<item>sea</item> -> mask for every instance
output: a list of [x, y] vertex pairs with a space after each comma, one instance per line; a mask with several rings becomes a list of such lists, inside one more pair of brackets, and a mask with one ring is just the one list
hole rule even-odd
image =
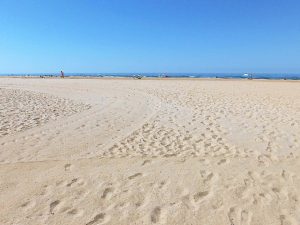
[[[154, 77], [175, 78], [211, 78], [234, 79], [263, 79], [286, 80], [300, 80], [300, 72], [299, 74], [269, 73], [253, 73], [249, 74], [243, 73], [65, 73], [66, 77], [70, 76], [77, 77], [75, 76], [82, 77], [137, 77], [135, 78], [149, 77], [156, 78]], [[11, 76], [34, 77], [53, 77], [60, 76], [60, 73], [34, 73], [30, 74], [26, 73], [22, 74], [21, 73], [17, 74], [0, 74], [0, 76]]]

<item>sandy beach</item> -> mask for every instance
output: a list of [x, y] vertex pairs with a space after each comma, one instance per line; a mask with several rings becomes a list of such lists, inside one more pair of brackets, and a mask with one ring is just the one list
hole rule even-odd
[[222, 225], [300, 225], [300, 81], [189, 79], [79, 79], [0, 78], [0, 225], [78, 225], [119, 224]]

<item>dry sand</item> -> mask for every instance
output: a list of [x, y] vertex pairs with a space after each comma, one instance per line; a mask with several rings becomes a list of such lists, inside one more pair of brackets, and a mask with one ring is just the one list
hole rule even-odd
[[300, 225], [300, 83], [285, 81], [190, 80], [178, 79], [155, 80], [105, 79], [44, 79], [0, 78], [0, 225], [36, 225], [51, 224], [55, 225], [140, 224], [261, 225]]

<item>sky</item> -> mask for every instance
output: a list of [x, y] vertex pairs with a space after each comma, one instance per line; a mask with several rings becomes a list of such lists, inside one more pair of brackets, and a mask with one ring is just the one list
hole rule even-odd
[[0, 74], [7, 73], [52, 73], [63, 70], [68, 73], [74, 72], [83, 73], [153, 72], [202, 73], [237, 73], [241, 72], [262, 73], [300, 73], [300, 0], [163, 0], [38, 0], [0, 0]]

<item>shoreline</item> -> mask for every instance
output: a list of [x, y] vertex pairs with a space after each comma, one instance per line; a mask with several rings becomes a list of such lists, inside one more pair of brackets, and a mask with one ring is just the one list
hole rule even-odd
[[17, 79], [15, 78], [24, 79], [53, 79], [57, 80], [70, 79], [81, 79], [112, 80], [159, 80], [163, 81], [172, 80], [193, 80], [214, 81], [260, 81], [269, 82], [267, 81], [274, 82], [300, 82], [300, 78], [296, 79], [279, 79], [267, 78], [269, 79], [263, 78], [255, 78], [251, 79], [245, 78], [222, 78], [210, 77], [212, 78], [206, 77], [143, 77], [139, 79], [133, 77], [115, 76], [105, 76], [101, 77], [93, 76], [66, 76], [62, 78], [58, 76], [51, 77], [47, 76], [43, 77], [35, 76], [0, 76], [0, 80], [2, 78], [12, 78]]

